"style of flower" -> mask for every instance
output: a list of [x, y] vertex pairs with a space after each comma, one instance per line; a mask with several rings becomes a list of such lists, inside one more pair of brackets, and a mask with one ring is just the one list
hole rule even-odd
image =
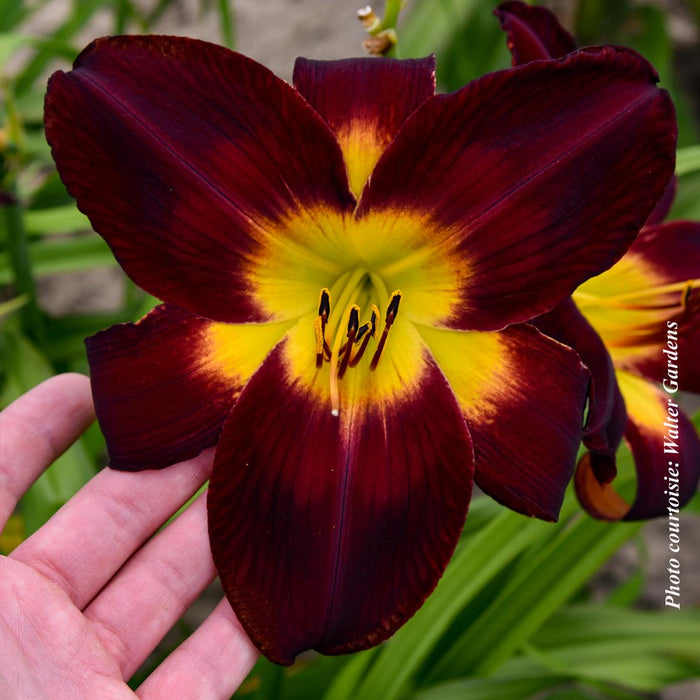
[[[674, 496], [673, 503], [684, 505], [696, 492], [700, 475], [700, 440], [694, 426], [676, 402], [678, 390], [700, 392], [700, 363], [696, 357], [700, 341], [700, 223], [688, 221], [663, 222], [672, 205], [676, 183], [673, 179], [628, 252], [612, 268], [583, 283], [567, 301], [534, 323], [544, 332], [576, 349], [592, 374], [591, 406], [584, 441], [589, 450], [579, 461], [574, 482], [581, 503], [592, 516], [608, 520], [639, 520], [668, 514], [669, 494]], [[508, 35], [508, 45], [515, 65], [561, 57], [575, 50], [575, 41], [548, 9], [509, 1], [495, 11]], [[624, 435], [633, 455], [637, 476], [637, 493], [631, 505], [617, 494], [611, 483], [616, 475], [615, 453]]]
[[473, 480], [494, 498], [523, 513], [555, 521], [575, 464], [589, 377], [575, 352], [522, 323], [549, 310], [589, 277], [611, 266], [633, 240], [673, 172], [675, 149], [674, 109], [649, 65], [633, 52], [611, 47], [488, 75], [454, 93], [434, 96], [434, 59], [297, 60], [293, 88], [250, 59], [204, 42], [170, 37], [122, 37], [97, 40], [79, 56], [72, 71], [52, 76], [46, 103], [46, 132], [63, 181], [132, 280], [165, 302], [136, 324], [117, 325], [87, 340], [94, 398], [114, 469], [161, 468], [217, 445], [207, 501], [212, 554], [226, 594], [249, 636], [271, 660], [288, 664], [305, 648], [333, 654], [367, 648], [390, 636], [417, 609], [436, 584], [458, 540], [469, 503]]

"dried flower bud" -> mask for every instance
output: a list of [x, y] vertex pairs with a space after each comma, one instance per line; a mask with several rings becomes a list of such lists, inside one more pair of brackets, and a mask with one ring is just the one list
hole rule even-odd
[[374, 36], [368, 37], [363, 43], [364, 48], [370, 56], [383, 56], [397, 44], [397, 35], [394, 29], [388, 29]]

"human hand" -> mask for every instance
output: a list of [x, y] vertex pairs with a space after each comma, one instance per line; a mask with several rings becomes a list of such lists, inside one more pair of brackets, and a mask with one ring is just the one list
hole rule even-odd
[[[193, 495], [209, 476], [212, 459], [211, 451], [162, 471], [126, 473], [106, 469], [99, 473], [45, 525], [0, 562], [0, 697], [4, 699], [39, 700], [120, 700], [124, 698], [202, 700], [229, 698], [255, 663], [257, 653], [225, 600], [221, 601], [205, 622], [151, 673], [135, 693], [125, 684], [161, 639], [216, 575], [208, 546], [205, 496], [201, 495], [168, 526], [149, 539], [168, 518]], [[77, 373], [52, 378], [18, 399], [0, 414], [0, 531], [22, 495], [37, 478], [92, 422], [94, 415], [88, 380]]]

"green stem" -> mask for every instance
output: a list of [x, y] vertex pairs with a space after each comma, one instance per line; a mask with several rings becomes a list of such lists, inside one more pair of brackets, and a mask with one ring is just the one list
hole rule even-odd
[[234, 17], [229, 6], [229, 0], [218, 0], [218, 5], [222, 37], [225, 46], [231, 49], [235, 49], [234, 22]]
[[[396, 33], [397, 31], [398, 17], [405, 3], [405, 0], [387, 0], [386, 4], [384, 17], [377, 31], [384, 31], [393, 29]], [[397, 45], [388, 50], [385, 55], [387, 57], [394, 58], [398, 57], [398, 52]]]
[[117, 0], [115, 8], [115, 19], [114, 34], [125, 34], [128, 20], [132, 12], [131, 4], [126, 0]]
[[[23, 223], [21, 207], [18, 203], [14, 202], [3, 207], [9, 257], [13, 272], [17, 296], [23, 296], [27, 301], [20, 310], [20, 314], [24, 328], [34, 341], [41, 346], [45, 340], [45, 333], [44, 320], [36, 300], [36, 292], [27, 242], [26, 234]], [[13, 182], [9, 188], [12, 195], [17, 196], [16, 186]]]
[[404, 5], [404, 0], [387, 0], [386, 4], [384, 17], [381, 26], [381, 30], [392, 29], [390, 28], [396, 29], [399, 15]]

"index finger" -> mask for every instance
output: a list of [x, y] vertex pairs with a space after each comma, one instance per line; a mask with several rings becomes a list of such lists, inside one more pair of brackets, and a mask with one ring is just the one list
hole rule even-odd
[[88, 377], [78, 374], [70, 373], [55, 376], [40, 384], [16, 400], [0, 413], [0, 530], [6, 522], [21, 497], [44, 470], [68, 448], [84, 431], [95, 418]]

